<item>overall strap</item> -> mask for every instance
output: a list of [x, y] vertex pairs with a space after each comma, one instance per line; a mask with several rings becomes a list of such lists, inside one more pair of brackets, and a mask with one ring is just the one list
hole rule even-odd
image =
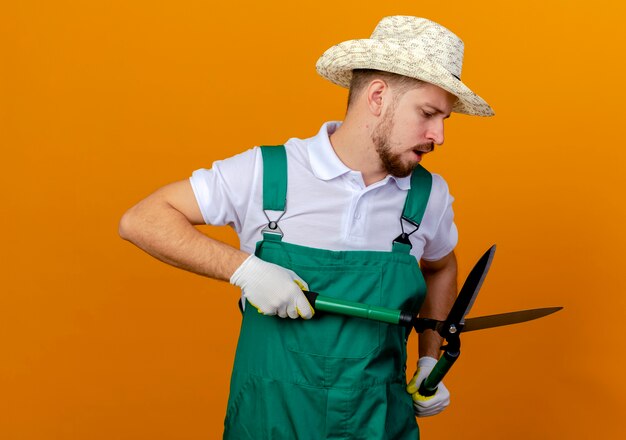
[[[287, 181], [287, 164], [286, 151], [283, 144], [278, 146], [261, 146], [262, 157], [263, 161], [263, 210], [268, 221], [268, 225], [261, 232], [265, 235], [267, 233], [282, 237], [283, 234], [277, 223], [284, 214], [286, 207]], [[278, 219], [271, 221], [267, 214], [267, 211], [277, 211], [282, 212]]]
[[[396, 251], [408, 252], [411, 248], [409, 236], [418, 230], [423, 218], [430, 195], [432, 186], [432, 174], [419, 164], [414, 170], [411, 177], [411, 187], [407, 195], [402, 215], [400, 220], [402, 232], [393, 242], [393, 250]], [[410, 223], [414, 228], [410, 233], [404, 232], [404, 221]]]

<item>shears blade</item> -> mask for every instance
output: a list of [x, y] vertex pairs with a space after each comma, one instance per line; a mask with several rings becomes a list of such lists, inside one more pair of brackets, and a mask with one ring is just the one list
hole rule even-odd
[[491, 265], [497, 245], [493, 245], [487, 250], [471, 270], [462, 287], [460, 292], [447, 317], [446, 323], [451, 324], [463, 324], [465, 317], [469, 312], [473, 305]]
[[540, 318], [556, 312], [562, 309], [564, 307], [550, 307], [546, 308], [540, 308], [513, 312], [491, 315], [472, 318], [467, 318], [463, 328], [463, 332], [473, 331], [495, 327], [510, 325], [524, 322]]

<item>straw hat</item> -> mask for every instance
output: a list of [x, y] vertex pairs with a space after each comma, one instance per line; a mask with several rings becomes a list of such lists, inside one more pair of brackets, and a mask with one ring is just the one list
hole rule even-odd
[[393, 16], [383, 18], [378, 24], [370, 38], [345, 41], [328, 49], [318, 60], [316, 66], [318, 72], [321, 76], [338, 85], [349, 88], [353, 69], [372, 69], [395, 73], [425, 81], [436, 85], [459, 98], [451, 111], [470, 115], [491, 116], [495, 114], [488, 104], [460, 81], [461, 74], [464, 44], [457, 36], [443, 26], [427, 19], [409, 16]]

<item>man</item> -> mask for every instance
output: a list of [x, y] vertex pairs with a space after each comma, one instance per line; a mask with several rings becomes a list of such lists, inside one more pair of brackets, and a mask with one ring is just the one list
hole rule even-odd
[[[315, 316], [301, 289], [364, 303], [411, 310], [436, 320], [445, 318], [456, 296], [456, 262], [454, 252], [457, 236], [447, 184], [439, 175], [432, 175], [419, 165], [423, 156], [445, 141], [443, 125], [452, 112], [490, 116], [493, 110], [460, 81], [463, 44], [453, 33], [430, 20], [396, 15], [382, 19], [369, 39], [346, 41], [326, 51], [317, 62], [318, 73], [334, 83], [351, 89], [344, 123], [325, 123], [315, 138], [288, 140], [284, 146], [256, 148], [214, 164], [211, 170], [196, 170], [190, 179], [165, 186], [129, 210], [120, 222], [120, 235], [165, 262], [208, 277], [229, 281], [242, 289], [243, 321], [233, 370], [224, 437], [236, 439], [317, 439], [321, 438], [400, 439], [420, 437], [414, 416], [436, 415], [449, 404], [449, 393], [442, 383], [433, 397], [420, 396], [416, 388], [432, 369], [439, 355], [440, 339], [433, 331], [420, 335], [418, 371], [406, 386], [406, 332], [402, 327], [334, 315]], [[231, 225], [240, 236], [240, 251], [197, 232], [193, 225]]]

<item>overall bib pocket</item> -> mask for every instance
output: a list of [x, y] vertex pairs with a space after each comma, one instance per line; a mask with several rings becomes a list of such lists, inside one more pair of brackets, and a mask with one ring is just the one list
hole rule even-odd
[[[376, 351], [380, 345], [380, 323], [352, 317], [342, 316], [319, 312], [310, 321], [296, 320], [288, 325], [287, 348], [297, 353], [336, 358], [364, 358]], [[325, 296], [333, 297], [375, 305], [381, 305], [382, 268], [378, 265], [366, 266], [328, 266], [324, 267], [293, 264], [291, 268], [308, 283], [310, 289]]]

